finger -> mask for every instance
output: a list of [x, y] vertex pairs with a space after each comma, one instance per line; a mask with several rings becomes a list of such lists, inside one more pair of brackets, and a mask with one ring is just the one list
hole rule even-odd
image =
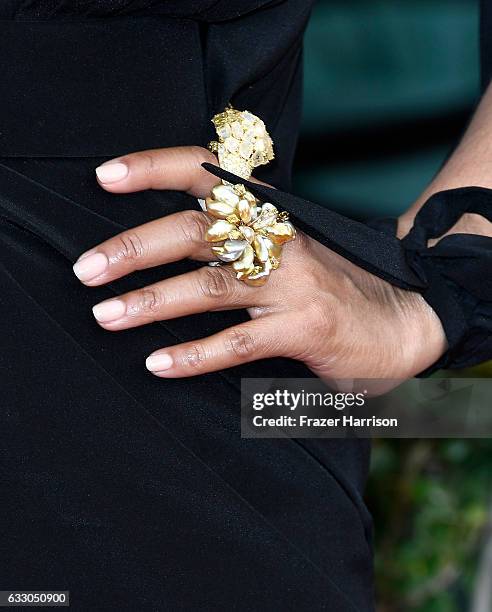
[[220, 370], [264, 358], [286, 355], [286, 336], [284, 332], [286, 323], [280, 316], [270, 315], [228, 329], [204, 339], [181, 344], [154, 352], [146, 360], [146, 368], [157, 376], [167, 378], [177, 378], [193, 376]]
[[91, 286], [100, 285], [135, 271], [156, 266], [190, 257], [196, 259], [208, 261], [215, 259], [210, 246], [205, 240], [205, 233], [211, 219], [203, 212], [190, 210], [174, 214], [125, 231], [111, 238], [80, 256], [73, 268], [76, 275], [84, 284]]
[[93, 307], [94, 316], [100, 325], [107, 330], [114, 331], [135, 327], [161, 320], [165, 320], [208, 311], [241, 308], [247, 308], [253, 304], [260, 305], [262, 292], [237, 280], [230, 269], [221, 267], [211, 267], [205, 266], [201, 269], [171, 278], [123, 295], [115, 299], [107, 300]]
[[150, 189], [162, 189], [183, 191], [200, 198], [206, 197], [219, 180], [203, 168], [201, 164], [207, 162], [217, 165], [217, 157], [205, 148], [194, 146], [147, 150], [133, 153], [106, 162], [96, 169], [97, 180], [105, 190], [115, 193], [127, 193]]

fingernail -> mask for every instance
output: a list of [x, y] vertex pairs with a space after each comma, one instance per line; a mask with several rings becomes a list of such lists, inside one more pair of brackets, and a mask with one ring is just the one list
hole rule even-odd
[[173, 365], [173, 361], [171, 355], [164, 353], [159, 354], [155, 354], [150, 356], [146, 359], [146, 366], [149, 371], [153, 372], [157, 372], [167, 370]]
[[88, 281], [102, 274], [106, 269], [108, 265], [108, 260], [105, 254], [101, 253], [97, 253], [84, 257], [83, 259], [79, 259], [73, 266], [73, 271], [80, 281]]
[[112, 183], [117, 182], [125, 178], [128, 174], [128, 169], [127, 165], [121, 162], [108, 162], [96, 168], [96, 174], [99, 180], [103, 183], [108, 184]]
[[93, 307], [93, 314], [97, 321], [102, 322], [108, 322], [113, 321], [118, 319], [124, 315], [126, 311], [126, 306], [124, 302], [120, 300], [109, 300], [98, 304]]
[[95, 247], [83, 253], [79, 256], [77, 261], [79, 261], [83, 259], [96, 252], [97, 252], [97, 247]]

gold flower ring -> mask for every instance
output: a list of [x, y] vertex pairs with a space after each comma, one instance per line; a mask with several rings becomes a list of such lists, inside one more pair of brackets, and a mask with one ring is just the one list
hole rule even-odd
[[[294, 226], [288, 221], [288, 213], [279, 211], [272, 203], [262, 203], [242, 184], [231, 184], [223, 180], [212, 189], [212, 193], [205, 201], [206, 211], [215, 219], [206, 231], [205, 239], [212, 243], [222, 243], [213, 246], [212, 250], [219, 260], [211, 265], [231, 264], [237, 278], [253, 286], [264, 285], [272, 271], [280, 266], [283, 245], [287, 242], [295, 239], [296, 233]], [[210, 143], [209, 148], [218, 155], [220, 167], [245, 179], [249, 178], [254, 168], [268, 163], [274, 157], [272, 141], [262, 120], [247, 111], [238, 111], [229, 106], [224, 112], [216, 115], [213, 119], [219, 141]]]

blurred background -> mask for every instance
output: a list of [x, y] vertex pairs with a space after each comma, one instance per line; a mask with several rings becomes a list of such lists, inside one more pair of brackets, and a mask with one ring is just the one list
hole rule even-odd
[[[296, 192], [358, 219], [399, 214], [412, 203], [439, 168], [465, 127], [479, 95], [479, 63], [478, 32], [479, 0], [318, 0], [306, 37], [304, 119], [296, 163], [295, 187]], [[375, 530], [378, 612], [492, 612], [492, 440], [381, 440], [375, 442], [367, 501], [375, 519]], [[487, 364], [471, 371], [453, 373], [459, 376], [492, 376], [492, 366]]]

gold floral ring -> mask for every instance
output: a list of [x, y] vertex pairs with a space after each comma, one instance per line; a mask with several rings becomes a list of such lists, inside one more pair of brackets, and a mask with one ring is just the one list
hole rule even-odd
[[[215, 219], [207, 230], [205, 238], [210, 243], [222, 243], [211, 248], [220, 263], [231, 264], [237, 278], [253, 286], [264, 285], [272, 271], [280, 266], [283, 244], [295, 239], [296, 233], [294, 226], [288, 221], [288, 213], [279, 211], [272, 203], [262, 203], [242, 184], [233, 185], [223, 181], [212, 189], [212, 193], [205, 201], [205, 209]], [[273, 159], [273, 144], [263, 122], [249, 111], [237, 111], [231, 107], [212, 119], [218, 136], [218, 142], [210, 143], [209, 148], [218, 155], [220, 167], [245, 179], [249, 178], [254, 168], [267, 163]]]

